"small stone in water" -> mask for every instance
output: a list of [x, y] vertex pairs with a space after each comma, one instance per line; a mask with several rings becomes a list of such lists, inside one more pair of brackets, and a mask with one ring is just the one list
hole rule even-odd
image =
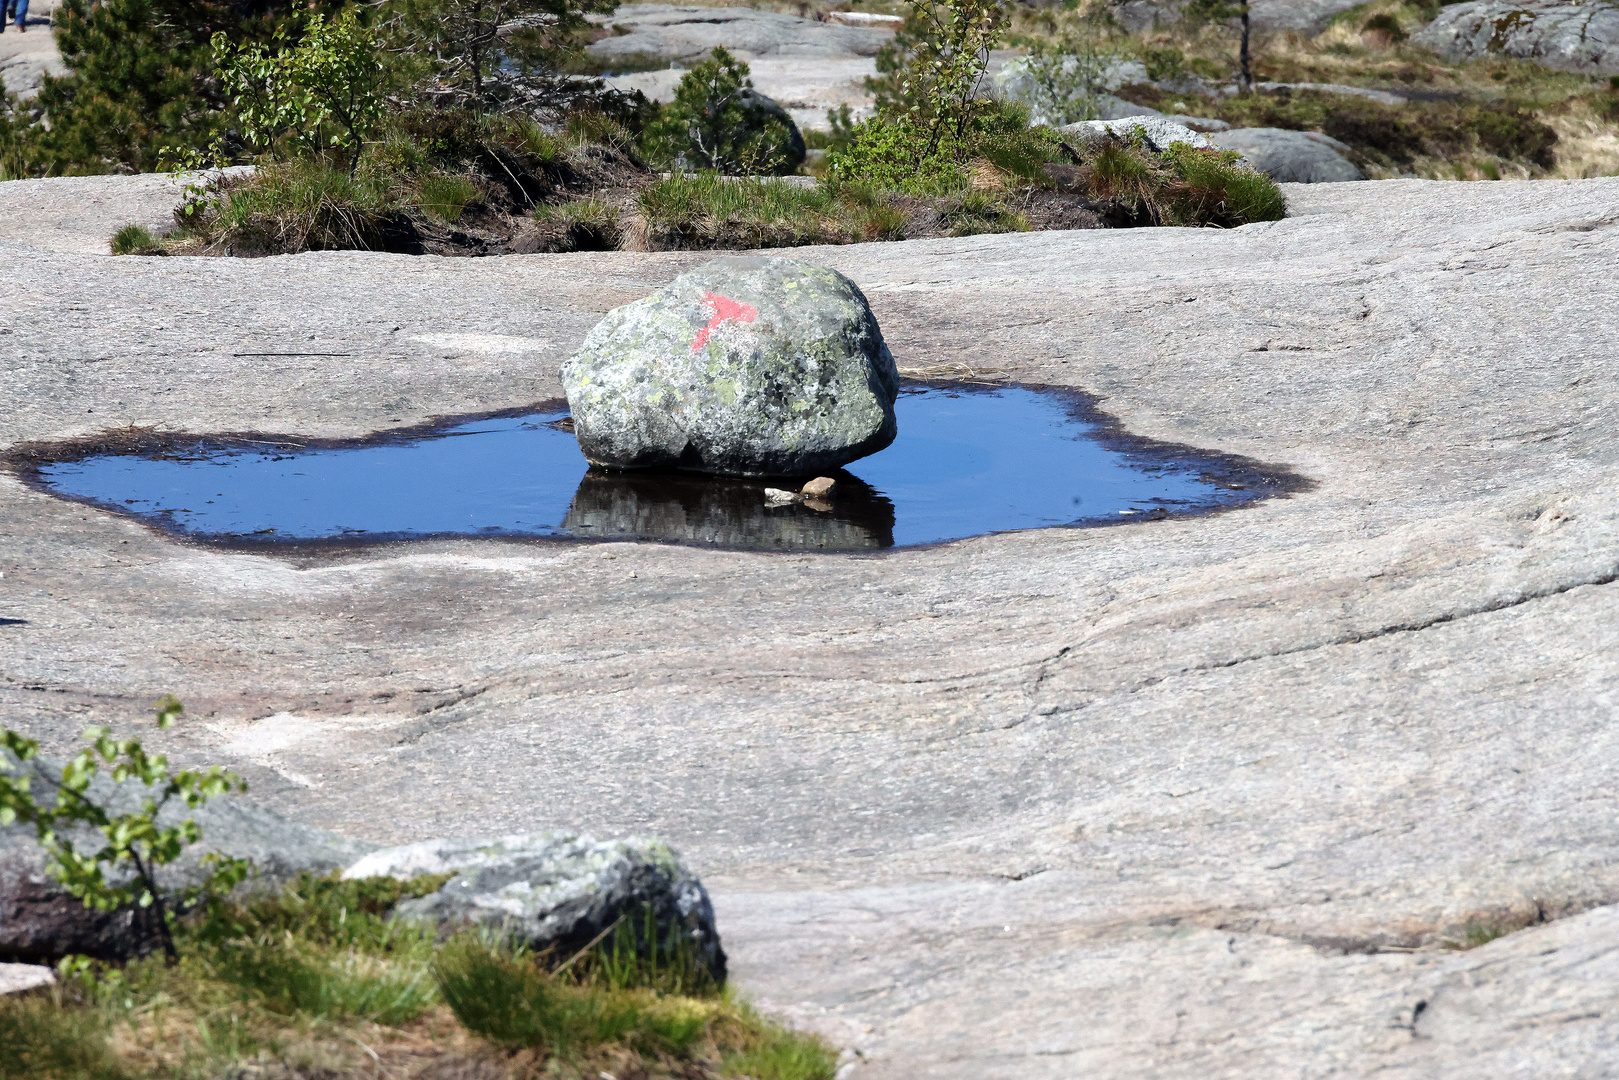
[[783, 505], [795, 502], [798, 497], [796, 493], [776, 488], [767, 487], [764, 492], [766, 504], [775, 505]]
[[837, 485], [833, 478], [823, 476], [814, 478], [803, 486], [800, 493], [807, 498], [825, 499], [831, 495]]

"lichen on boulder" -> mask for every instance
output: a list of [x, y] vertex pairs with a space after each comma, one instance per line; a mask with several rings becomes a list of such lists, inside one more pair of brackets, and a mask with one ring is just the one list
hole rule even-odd
[[681, 276], [649, 297], [610, 311], [561, 371], [580, 447], [591, 464], [617, 469], [672, 468], [746, 477], [809, 476], [827, 472], [889, 446], [896, 434], [897, 371], [874, 316], [858, 286], [835, 271], [780, 257], [722, 258]]
[[[373, 852], [346, 869], [344, 878], [393, 877], [404, 880], [425, 874], [453, 874], [441, 888], [427, 896], [398, 903], [393, 917], [452, 929], [459, 926], [481, 927], [516, 938], [537, 951], [569, 955], [597, 941], [622, 921], [628, 920], [641, 948], [687, 952], [718, 984], [725, 982], [726, 964], [707, 891], [665, 843], [654, 839], [629, 838], [602, 842], [566, 831], [465, 841], [431, 840]], [[642, 941], [644, 916], [652, 920], [654, 940]]]

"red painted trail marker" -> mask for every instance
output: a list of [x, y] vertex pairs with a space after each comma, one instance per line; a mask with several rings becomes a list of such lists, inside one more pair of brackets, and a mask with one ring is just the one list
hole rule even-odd
[[713, 310], [714, 314], [706, 326], [699, 330], [692, 344], [692, 350], [696, 351], [706, 345], [713, 331], [726, 321], [734, 321], [738, 323], [750, 323], [758, 316], [758, 309], [754, 307], [711, 292], [704, 292], [703, 302]]

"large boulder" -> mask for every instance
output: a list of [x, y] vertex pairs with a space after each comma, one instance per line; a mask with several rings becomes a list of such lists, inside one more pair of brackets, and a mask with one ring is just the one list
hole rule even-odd
[[[49, 857], [36, 841], [33, 828], [15, 824], [0, 828], [0, 962], [49, 963], [73, 953], [117, 962], [152, 950], [158, 944], [136, 912], [128, 908], [109, 912], [91, 910], [65, 890], [49, 872]], [[376, 846], [286, 820], [272, 811], [239, 798], [225, 796], [192, 811], [182, 804], [166, 806], [158, 820], [165, 825], [194, 817], [203, 833], [200, 842], [188, 848], [177, 862], [156, 871], [160, 890], [177, 890], [200, 881], [205, 871], [202, 860], [210, 851], [254, 861], [257, 884], [275, 888], [305, 870], [324, 873], [343, 868]], [[121, 814], [137, 808], [151, 790], [133, 780], [117, 783], [103, 776], [92, 781], [89, 797]], [[0, 767], [29, 770], [36, 801], [52, 797], [48, 777], [60, 777], [62, 762], [40, 757], [22, 765], [8, 754], [0, 755]], [[98, 850], [103, 840], [94, 830], [85, 829], [63, 834], [82, 851]]]
[[650, 296], [609, 312], [561, 371], [581, 450], [592, 464], [621, 469], [664, 467], [736, 476], [792, 476], [824, 473], [889, 446], [896, 434], [897, 371], [864, 295], [851, 281], [832, 270], [782, 258], [738, 257], [717, 260], [686, 274]]
[[640, 936], [648, 912], [656, 926], [658, 948], [687, 944], [717, 982], [725, 981], [726, 963], [709, 897], [699, 880], [685, 869], [674, 852], [660, 841], [633, 839], [598, 842], [586, 836], [557, 832], [474, 841], [434, 840], [381, 850], [362, 858], [345, 871], [344, 878], [392, 877], [404, 880], [424, 874], [455, 873], [437, 892], [397, 905], [394, 917], [448, 927], [474, 925], [513, 935], [536, 950], [567, 956], [586, 947], [622, 920]]
[[1365, 180], [1365, 175], [1345, 156], [1351, 148], [1319, 132], [1305, 132], [1271, 128], [1240, 128], [1211, 134], [1208, 138], [1220, 148], [1239, 151], [1252, 167], [1280, 182], [1309, 183], [1327, 183]]
[[1564, 0], [1475, 0], [1442, 8], [1438, 16], [1412, 38], [1451, 60], [1477, 59], [1492, 54], [1535, 60], [1550, 67], [1582, 73], [1619, 74], [1619, 4], [1600, 2], [1568, 2]]

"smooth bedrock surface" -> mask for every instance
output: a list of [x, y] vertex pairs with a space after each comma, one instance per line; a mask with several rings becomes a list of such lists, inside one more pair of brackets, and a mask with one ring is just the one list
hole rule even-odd
[[[1288, 188], [1292, 218], [1237, 230], [1143, 230], [997, 236], [793, 252], [859, 283], [900, 366], [957, 362], [1092, 391], [1136, 433], [1293, 466], [1318, 487], [1209, 519], [1004, 535], [875, 557], [776, 556], [652, 546], [453, 542], [292, 559], [188, 547], [0, 476], [0, 718], [64, 751], [88, 723], [132, 724], [160, 693], [176, 691], [196, 717], [161, 740], [180, 759], [236, 764], [279, 810], [381, 843], [558, 829], [667, 836], [709, 888], [738, 985], [854, 1047], [853, 1077], [1100, 1077], [1597, 1076], [1614, 1071], [1618, 899], [1619, 495], [1618, 179], [1527, 184], [1380, 182]], [[707, 254], [599, 254], [459, 260], [331, 253], [253, 261], [107, 258], [3, 244], [12, 290], [0, 318], [0, 443], [69, 436], [125, 425], [346, 435], [559, 396], [558, 368], [607, 309], [651, 293]], [[1526, 924], [1552, 920], [1461, 954], [1432, 947], [1474, 922]], [[26, 235], [6, 211], [12, 188], [0, 183], [4, 236]]]

